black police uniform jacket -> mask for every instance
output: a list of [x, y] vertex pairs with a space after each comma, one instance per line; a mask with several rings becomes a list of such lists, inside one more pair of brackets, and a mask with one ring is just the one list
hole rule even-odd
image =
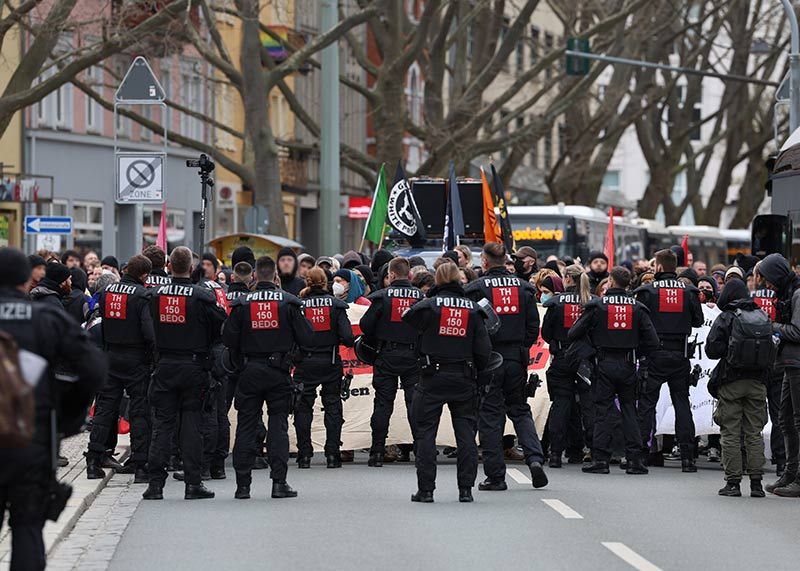
[[163, 269], [158, 270], [154, 270], [149, 274], [145, 284], [146, 288], [151, 288], [171, 283], [172, 279]]
[[307, 346], [312, 343], [313, 333], [311, 325], [303, 314], [301, 301], [293, 295], [278, 288], [273, 282], [258, 282], [255, 290], [233, 301], [231, 305], [231, 312], [223, 330], [223, 343], [237, 355], [268, 356], [276, 353], [285, 354], [291, 352], [297, 346]]
[[247, 285], [241, 282], [231, 282], [226, 293], [226, 297], [229, 303], [229, 308], [231, 303], [231, 302], [248, 293], [251, 291]]
[[[485, 369], [489, 362], [492, 349], [491, 342], [482, 316], [476, 303], [465, 296], [464, 291], [460, 284], [453, 283], [431, 289], [427, 298], [410, 307], [402, 317], [403, 321], [418, 331], [421, 356], [423, 360], [455, 366], [471, 362], [477, 371]], [[475, 395], [475, 381], [465, 382], [467, 369], [465, 367], [463, 375], [451, 368], [449, 374], [437, 375], [430, 379], [423, 377], [424, 392], [441, 395], [454, 400], [465, 400]]]
[[595, 348], [621, 352], [634, 350], [643, 357], [659, 347], [659, 339], [650, 317], [647, 307], [620, 288], [612, 288], [607, 291], [606, 295], [592, 299], [586, 305], [582, 315], [569, 331], [567, 341], [574, 342], [587, 337]]
[[542, 321], [541, 336], [549, 345], [550, 354], [559, 355], [566, 350], [568, 343], [568, 335], [569, 331], [582, 315], [584, 307], [579, 293], [573, 288], [565, 292], [558, 293], [542, 304], [546, 311]]
[[148, 290], [143, 283], [125, 274], [119, 282], [110, 284], [99, 294], [97, 307], [99, 316], [103, 319], [101, 328], [103, 344], [108, 349], [123, 348], [131, 350], [139, 349], [144, 353], [151, 350], [155, 340], [154, 336], [153, 319], [150, 309], [150, 302]]
[[311, 325], [313, 332], [310, 343], [300, 345], [302, 353], [312, 355], [311, 359], [317, 361], [321, 358], [331, 364], [337, 364], [341, 362], [338, 350], [339, 345], [353, 347], [354, 337], [351, 324], [347, 315], [348, 304], [320, 289], [311, 288], [306, 297], [301, 300], [303, 313], [306, 319]]
[[379, 290], [369, 295], [368, 298], [371, 304], [360, 320], [360, 327], [362, 332], [367, 338], [374, 339], [378, 341], [411, 344], [416, 343], [418, 332], [410, 325], [402, 320], [405, 311], [425, 298], [423, 292], [414, 286], [407, 280], [395, 280], [387, 288]]
[[[91, 343], [86, 333], [62, 309], [55, 309], [46, 304], [32, 303], [26, 295], [16, 290], [3, 288], [0, 292], [0, 330], [12, 336], [20, 348], [39, 355], [47, 361], [48, 367], [35, 387], [35, 425], [33, 441], [26, 448], [0, 449], [0, 484], [4, 485], [19, 477], [32, 477], [30, 470], [50, 470], [50, 410], [57, 406], [58, 432], [65, 435], [76, 434], [85, 417], [85, 413], [95, 393], [101, 386], [107, 372], [107, 362], [102, 352]], [[54, 373], [56, 369], [67, 369], [77, 381], [68, 383], [55, 380]]]
[[702, 309], [698, 295], [699, 290], [695, 287], [678, 280], [675, 273], [667, 272], [660, 272], [655, 275], [655, 279], [652, 283], [641, 286], [634, 291], [635, 298], [648, 308], [652, 322], [659, 336], [662, 346], [669, 350], [683, 350], [683, 344], [691, 331], [692, 327], [700, 327], [704, 321]]
[[468, 285], [466, 289], [466, 296], [475, 301], [485, 298], [491, 303], [500, 320], [501, 325], [499, 329], [491, 338], [493, 349], [503, 355], [504, 359], [526, 362], [531, 346], [536, 343], [539, 333], [539, 316], [535, 294], [535, 290], [531, 284], [510, 273], [503, 267], [495, 267], [488, 270], [484, 275]]
[[160, 356], [167, 354], [179, 355], [189, 357], [195, 354], [208, 354], [215, 340], [219, 338], [222, 325], [226, 318], [225, 310], [219, 306], [215, 294], [210, 289], [194, 283], [188, 278], [173, 278], [172, 283], [155, 287], [150, 294], [150, 308], [154, 326], [156, 349]]

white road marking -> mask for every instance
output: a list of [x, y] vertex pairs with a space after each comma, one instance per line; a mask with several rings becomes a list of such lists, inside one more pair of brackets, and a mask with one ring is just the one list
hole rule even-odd
[[662, 571], [660, 568], [650, 562], [622, 543], [618, 542], [601, 542], [601, 544], [624, 561], [639, 571]]
[[533, 483], [530, 478], [523, 473], [517, 468], [507, 468], [507, 474], [515, 481], [520, 484], [525, 484], [529, 485]]
[[557, 499], [542, 499], [543, 502], [557, 512], [566, 519], [583, 519], [583, 516], [582, 516], [563, 502]]

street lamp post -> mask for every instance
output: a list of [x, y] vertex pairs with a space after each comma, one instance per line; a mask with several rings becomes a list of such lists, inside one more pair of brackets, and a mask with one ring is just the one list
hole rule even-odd
[[792, 4], [791, 0], [781, 0], [789, 21], [791, 33], [790, 72], [790, 131], [793, 133], [800, 125], [800, 30], [796, 13]]
[[[321, 82], [321, 92], [320, 191], [320, 249], [332, 254], [340, 251], [340, 220], [339, 203], [340, 195], [339, 88], [339, 49], [338, 42], [334, 42], [322, 51], [321, 60], [322, 73]], [[324, 0], [320, 3], [321, 21], [321, 30], [324, 34], [336, 25], [338, 17], [336, 0]]]

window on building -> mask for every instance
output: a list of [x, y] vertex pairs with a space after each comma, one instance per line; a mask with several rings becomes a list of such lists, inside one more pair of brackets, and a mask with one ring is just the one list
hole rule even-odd
[[475, 39], [474, 26], [470, 25], [467, 30], [467, 58], [470, 59], [473, 57], [474, 51], [474, 45]]
[[531, 65], [533, 66], [538, 62], [539, 56], [540, 44], [539, 46], [540, 38], [540, 31], [538, 27], [532, 26], [530, 31], [531, 37], [530, 41], [531, 45]]
[[[172, 97], [172, 90], [171, 73], [169, 68], [165, 61], [162, 60], [160, 72], [160, 81], [165, 93], [166, 100], [170, 100]], [[161, 112], [165, 114], [163, 121], [167, 128], [167, 135], [169, 138], [169, 132], [173, 130], [172, 119], [173, 117], [171, 108], [168, 106]]]
[[[120, 113], [116, 113], [116, 124], [115, 126], [117, 137], [130, 137], [131, 131], [131, 120], [125, 117]], [[128, 67], [128, 62], [124, 61], [117, 61], [115, 65], [115, 73], [121, 80], [124, 76]], [[123, 106], [118, 108], [121, 109], [126, 108]]]
[[79, 251], [95, 250], [99, 252], [102, 248], [103, 222], [103, 203], [74, 201], [72, 211], [73, 220], [74, 242], [75, 248]]
[[553, 163], [553, 159], [552, 146], [553, 148], [552, 134], [551, 130], [548, 129], [544, 136], [544, 169], [549, 172], [552, 167]]
[[[182, 103], [193, 112], [202, 114], [204, 109], [203, 86], [201, 78], [195, 70], [196, 63], [192, 62], [187, 62], [183, 67], [181, 78], [181, 95]], [[203, 122], [198, 118], [182, 113], [181, 116], [181, 132], [183, 135], [196, 140], [203, 140]]]
[[515, 51], [515, 56], [516, 72], [519, 74], [523, 73], [525, 68], [524, 61], [524, 43], [520, 41], [517, 43]]
[[558, 156], [559, 158], [563, 157], [566, 151], [566, 139], [567, 135], [566, 131], [566, 127], [564, 123], [558, 124]]
[[[546, 32], [544, 36], [544, 52], [548, 53], [553, 50], [554, 41], [554, 37], [550, 32]], [[545, 76], [548, 81], [552, 78], [552, 65], [549, 65], [545, 70]]]
[[[221, 84], [218, 88], [218, 118], [220, 123], [227, 126], [233, 126], [233, 95], [230, 86], [226, 84]], [[217, 129], [216, 132], [217, 145], [221, 148], [232, 151], [236, 149], [234, 138], [230, 133], [221, 129]]]
[[[85, 111], [86, 119], [86, 131], [96, 133], [102, 132], [103, 109], [97, 101], [86, 94], [86, 107]], [[86, 74], [87, 83], [101, 96], [103, 95], [103, 70], [98, 66], [92, 66], [87, 69]]]
[[538, 151], [539, 143], [539, 138], [533, 142], [531, 147], [530, 156], [530, 164], [533, 168], [538, 169], [539, 167], [539, 149]]
[[602, 181], [601, 188], [602, 190], [611, 191], [620, 191], [620, 170], [608, 170], [605, 174]]
[[410, 69], [407, 77], [406, 94], [408, 111], [411, 121], [416, 125], [421, 124], [423, 112], [423, 99], [421, 81], [418, 67], [415, 63]]
[[[499, 50], [501, 46], [508, 34], [510, 25], [510, 18], [505, 17], [502, 24], [498, 38], [497, 45], [497, 50]], [[503, 69], [508, 70], [508, 62], [507, 60], [503, 62]]]

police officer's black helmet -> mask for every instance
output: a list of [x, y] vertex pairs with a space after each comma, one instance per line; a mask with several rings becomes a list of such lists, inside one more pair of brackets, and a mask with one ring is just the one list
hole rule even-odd
[[504, 361], [503, 357], [499, 352], [492, 351], [491, 353], [489, 362], [487, 366], [484, 370], [480, 371], [482, 373], [489, 373], [494, 371], [500, 368]]
[[225, 347], [222, 352], [220, 356], [220, 364], [223, 370], [228, 374], [236, 374], [238, 369], [229, 348]]
[[362, 362], [369, 365], [374, 365], [377, 357], [377, 350], [375, 340], [367, 339], [364, 335], [360, 335], [355, 339], [354, 346], [356, 357]]

